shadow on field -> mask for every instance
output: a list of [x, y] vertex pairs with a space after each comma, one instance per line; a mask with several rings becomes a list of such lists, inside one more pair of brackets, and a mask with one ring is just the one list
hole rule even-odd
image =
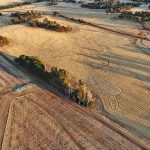
[[[86, 58], [85, 59], [78, 62], [83, 64], [94, 69], [100, 69], [104, 71], [110, 72], [121, 75], [129, 77], [146, 82], [150, 83], [150, 76], [145, 74], [150, 74], [150, 62], [145, 60], [146, 61], [129, 57], [127, 58], [119, 55], [105, 54], [101, 55], [95, 54], [94, 56], [89, 54], [82, 54], [80, 53], [78, 54]], [[108, 61], [109, 63], [109, 65], [102, 67], [99, 63], [99, 61]], [[115, 66], [119, 66], [119, 70], [118, 67]], [[97, 62], [94, 61], [96, 60]]]
[[[74, 103], [77, 103], [67, 95], [66, 95], [59, 90], [58, 90], [42, 79], [41, 79], [32, 73], [29, 72], [25, 69], [20, 66], [14, 62], [14, 59], [15, 57], [2, 52], [0, 52], [0, 61], [3, 63], [0, 63], [0, 71], [2, 68], [2, 73], [4, 69], [4, 71], [11, 76], [15, 77], [16, 79], [20, 80], [24, 83], [32, 83], [32, 84], [37, 86], [43, 90], [47, 90], [60, 97], [65, 99], [70, 100]], [[104, 111], [103, 105], [101, 100], [99, 96], [93, 91], [92, 92], [92, 93], [96, 100], [95, 104], [93, 105], [93, 109], [96, 109], [98, 111]]]
[[[131, 48], [132, 47], [119, 46], [121, 47], [117, 47], [123, 49], [126, 51], [133, 52], [141, 54], [142, 53], [147, 55], [150, 56], [150, 50], [147, 48], [142, 48], [142, 50], [138, 48], [138, 46]], [[148, 51], [149, 51], [149, 52], [148, 53]], [[150, 63], [150, 62], [149, 61], [149, 63]]]

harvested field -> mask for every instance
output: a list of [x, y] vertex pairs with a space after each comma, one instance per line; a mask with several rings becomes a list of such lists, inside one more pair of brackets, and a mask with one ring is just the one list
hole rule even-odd
[[[149, 41], [140, 41], [140, 44], [136, 44], [137, 38], [129, 37], [119, 34], [113, 33], [109, 31], [65, 20], [66, 19], [52, 17], [49, 15], [45, 15], [48, 19], [56, 21], [62, 24], [67, 24], [75, 28], [75, 32], [69, 33], [58, 33], [51, 31], [47, 31], [39, 28], [35, 29], [22, 25], [9, 25], [4, 29], [0, 27], [0, 32], [2, 36], [7, 36], [12, 42], [9, 47], [4, 47], [2, 51], [9, 53], [7, 54], [18, 56], [22, 54], [38, 56], [46, 65], [48, 70], [52, 66], [56, 66], [67, 70], [74, 76], [81, 79], [95, 91], [103, 102], [104, 109], [107, 116], [119, 124], [125, 129], [127, 133], [132, 133], [136, 138], [140, 138], [143, 143], [150, 145], [150, 119], [149, 121], [150, 107], [149, 105], [150, 101], [149, 97], [150, 91], [150, 64]], [[67, 16], [81, 18], [97, 23], [111, 29], [137, 35], [140, 31], [140, 25], [131, 21], [119, 20], [114, 21], [113, 16], [109, 15], [107, 16], [103, 11], [80, 9], [82, 8], [66, 8], [58, 6], [52, 6], [48, 7], [41, 4], [38, 8], [34, 5], [6, 10], [2, 13], [9, 13], [17, 11], [37, 10], [40, 12], [50, 13], [55, 10], [59, 11]], [[60, 115], [64, 113], [62, 109], [58, 114], [61, 123], [62, 121], [65, 125], [69, 123], [68, 119], [72, 122], [68, 127], [67, 131], [73, 132], [72, 136], [68, 137], [68, 139], [73, 136], [75, 140], [72, 140], [72, 145], [75, 144], [78, 150], [79, 147], [77, 139], [79, 139], [81, 133], [84, 133], [81, 142], [86, 147], [100, 149], [105, 148], [101, 141], [102, 139], [97, 135], [98, 129], [89, 129], [85, 119], [85, 125], [82, 126], [88, 128], [91, 135], [85, 138], [84, 136], [88, 133], [78, 125], [81, 124], [80, 119], [83, 120], [83, 117], [75, 121], [79, 121], [77, 125], [70, 119], [74, 118], [68, 117], [64, 118]], [[36, 106], [30, 106], [31, 100], [25, 97], [23, 107], [28, 107], [32, 110]], [[114, 145], [120, 149], [124, 149], [124, 147], [114, 141]], [[53, 114], [49, 108], [44, 108], [47, 110], [44, 114], [48, 113]], [[102, 110], [93, 110], [93, 113], [97, 115]], [[112, 143], [106, 140], [109, 143], [107, 149], [111, 148]], [[6, 135], [6, 144], [11, 140]], [[20, 104], [16, 102], [13, 107], [19, 107]], [[55, 106], [53, 111], [57, 114], [55, 109], [61, 108]], [[16, 145], [16, 143], [12, 141], [12, 145]], [[8, 125], [8, 130], [12, 130], [11, 129]], [[77, 132], [76, 128], [81, 129]], [[105, 135], [102, 138], [107, 139]], [[25, 109], [25, 111], [29, 111], [29, 109]], [[13, 122], [11, 118], [9, 122]], [[99, 137], [100, 141], [96, 141]], [[72, 124], [75, 129], [72, 129]], [[63, 121], [66, 119], [68, 122]], [[52, 101], [44, 100], [46, 101], [50, 102]], [[53, 118], [55, 120], [57, 116]], [[96, 133], [93, 136], [92, 133]], [[130, 147], [129, 149], [135, 149]]]
[[[47, 90], [32, 84], [31, 88], [17, 93], [7, 92], [0, 96], [0, 118], [2, 122], [0, 126], [0, 146], [2, 150], [6, 150], [10, 149], [14, 150], [19, 149], [34, 149], [38, 150], [45, 149], [58, 149], [62, 150], [79, 149], [99, 149], [112, 149], [116, 150], [117, 149], [121, 150], [132, 149], [139, 150], [141, 146], [130, 141], [130, 135], [123, 132], [116, 126], [109, 122], [110, 126], [107, 126], [107, 121], [101, 122], [101, 117], [98, 115], [90, 115], [87, 109], [82, 108], [76, 104], [60, 97]], [[27, 77], [26, 73], [19, 71], [20, 73], [19, 77], [16, 80], [20, 79], [20, 77], [24, 78], [22, 74]], [[7, 72], [7, 64], [5, 64], [4, 74]], [[11, 69], [17, 70], [16, 66], [12, 65]], [[2, 56], [1, 62], [3, 60], [8, 63]], [[12, 77], [13, 71], [8, 74]], [[133, 141], [137, 141], [132, 137]], [[2, 66], [0, 64], [0, 69]], [[111, 126], [113, 127], [111, 130]]]

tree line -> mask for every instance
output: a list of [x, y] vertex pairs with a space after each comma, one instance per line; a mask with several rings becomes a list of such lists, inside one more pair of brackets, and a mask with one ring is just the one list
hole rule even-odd
[[19, 57], [15, 58], [14, 62], [15, 61], [18, 64], [23, 67], [37, 76], [41, 78], [57, 89], [61, 92], [71, 97], [71, 99], [72, 99], [79, 104], [84, 106], [86, 107], [90, 107], [94, 102], [94, 98], [91, 91], [88, 88], [83, 82], [82, 80], [77, 80], [70, 75], [67, 71], [63, 69], [59, 69], [56, 67], [52, 67], [50, 71], [45, 70], [45, 66], [40, 59], [34, 56], [32, 56], [20, 55]]
[[13, 24], [17, 24], [26, 22], [30, 21], [34, 19], [40, 18], [42, 16], [41, 13], [36, 12], [32, 11], [28, 11], [24, 13], [19, 12], [13, 13], [12, 12], [11, 17], [13, 17], [11, 20], [11, 21]]
[[30, 2], [20, 2], [22, 3], [17, 3], [13, 4], [5, 5], [0, 6], [0, 10], [5, 9], [14, 8], [15, 7], [19, 7], [24, 5], [28, 5], [32, 3]]
[[64, 26], [59, 24], [55, 21], [51, 21], [46, 18], [42, 21], [44, 22], [41, 22], [37, 20], [33, 21], [29, 23], [32, 27], [37, 27], [46, 29], [51, 30], [57, 31], [60, 32], [67, 32], [72, 30], [72, 27], [68, 26]]
[[131, 19], [135, 20], [139, 22], [144, 21], [150, 21], [150, 12], [143, 11], [139, 12], [136, 12], [134, 13], [130, 11], [124, 11], [126, 12], [122, 12], [119, 16], [119, 18], [124, 19]]

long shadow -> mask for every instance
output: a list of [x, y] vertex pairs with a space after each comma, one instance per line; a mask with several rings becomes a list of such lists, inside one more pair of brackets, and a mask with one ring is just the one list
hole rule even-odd
[[[135, 79], [136, 79], [150, 83], [150, 75], [149, 76], [144, 74], [143, 73], [149, 74], [150, 74], [150, 66], [150, 62], [138, 59], [135, 60], [134, 58], [126, 58], [122, 56], [116, 55], [110, 55], [106, 54], [99, 56], [95, 54], [95, 56], [93, 56], [85, 54], [80, 54], [79, 52], [79, 55], [81, 55], [85, 57], [85, 60], [80, 61], [76, 61], [90, 67], [94, 69], [99, 69], [110, 72], [114, 72], [113, 73], [122, 75], [134, 78]], [[115, 67], [111, 65], [106, 66], [102, 67], [98, 62], [93, 62], [92, 60], [103, 61], [108, 61], [110, 65], [111, 64], [116, 65], [123, 67], [124, 68], [119, 69], [119, 70]], [[89, 58], [91, 59], [90, 61]], [[140, 72], [144, 72], [142, 73]]]
[[[40, 88], [44, 90], [44, 89], [49, 91], [54, 94], [63, 97], [61, 98], [65, 98], [65, 96], [62, 96], [61, 93], [59, 93], [56, 91], [50, 89], [47, 85], [48, 84], [42, 84], [44, 83], [32, 74], [30, 77], [29, 74], [26, 72], [28, 71], [26, 71], [17, 65], [14, 64], [16, 63], [13, 63], [6, 58], [6, 63], [10, 64], [9, 65], [8, 67], [11, 67], [11, 70], [10, 70], [7, 68], [5, 68], [5, 65], [8, 66], [6, 65], [8, 64], [3, 64], [3, 60], [1, 58], [4, 58], [5, 59], [5, 56], [10, 58], [12, 61], [14, 58], [14, 57], [1, 52], [0, 54], [0, 70], [2, 65], [3, 67], [1, 68], [5, 69], [5, 70], [8, 74], [17, 78], [18, 79], [22, 79], [27, 80], [24, 77], [19, 74], [17, 74], [17, 70], [21, 72], [30, 78], [27, 79], [31, 79], [32, 83], [33, 84], [37, 85]], [[142, 127], [144, 126], [140, 125], [138, 126]], [[13, 71], [14, 68], [15, 74]], [[135, 132], [137, 131], [132, 130]], [[85, 62], [84, 62], [85, 64], [87, 63]], [[131, 128], [132, 127], [128, 128], [131, 129]], [[144, 137], [146, 136], [144, 135], [143, 135]], [[96, 67], [95, 65], [94, 67]], [[146, 126], [145, 128], [147, 128]], [[1, 56], [2, 54], [2, 57]], [[4, 57], [3, 56], [4, 54]], [[141, 134], [142, 136], [142, 133]]]
[[[136, 46], [132, 48], [130, 47], [120, 46], [117, 48], [121, 48], [121, 49], [126, 51], [133, 52], [137, 53], [142, 54], [142, 53], [147, 55], [150, 56], [150, 50], [147, 49], [149, 48], [141, 48], [137, 46]], [[148, 51], [149, 51], [149, 52], [148, 53]]]

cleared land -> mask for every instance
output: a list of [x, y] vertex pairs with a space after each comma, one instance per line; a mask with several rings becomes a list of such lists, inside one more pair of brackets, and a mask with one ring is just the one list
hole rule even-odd
[[[36, 29], [22, 25], [8, 25], [9, 19], [8, 17], [7, 22], [2, 20], [4, 16], [0, 17], [2, 28], [1, 26], [0, 33], [2, 36], [6, 36], [12, 41], [10, 45], [3, 48], [2, 51], [9, 53], [11, 55], [19, 56], [20, 54], [35, 55], [44, 61], [48, 68], [51, 66], [58, 66], [59, 68], [63, 68], [67, 70], [79, 79], [83, 79], [99, 96], [103, 103], [106, 114], [131, 132], [136, 136], [140, 138], [148, 145], [150, 145], [150, 104], [149, 106], [150, 100], [149, 96], [150, 94], [150, 57], [149, 42], [145, 45], [145, 41], [139, 41], [146, 47], [140, 47], [141, 45], [136, 46], [137, 39], [109, 32], [105, 30], [102, 30], [89, 26], [67, 21], [61, 18], [54, 18], [47, 15], [47, 19], [55, 20], [59, 23], [64, 24], [68, 24], [74, 28], [74, 32], [70, 33], [59, 33], [38, 28]], [[35, 7], [35, 5], [1, 11], [6, 17], [9, 13], [17, 11], [37, 10], [43, 12], [43, 11], [48, 13], [57, 10], [68, 16], [83, 18], [87, 20], [92, 21], [107, 27], [118, 30], [135, 34], [139, 34], [141, 26], [137, 23], [131, 22], [131, 21], [111, 19], [112, 15], [107, 15], [102, 11], [92, 10], [77, 8], [67, 8], [60, 6], [50, 6], [52, 7], [44, 6], [42, 2], [40, 7]], [[25, 105], [28, 107], [31, 102], [25, 99]], [[18, 108], [19, 104], [15, 103], [13, 104]], [[95, 110], [94, 113], [97, 114], [100, 110]], [[77, 135], [74, 135], [75, 139], [78, 139]], [[80, 124], [84, 124], [83, 120]], [[101, 149], [98, 146], [97, 149]]]
[[[38, 150], [55, 149], [59, 150], [84, 149], [97, 150], [104, 149], [117, 149], [122, 150], [131, 149], [136, 150], [141, 149], [140, 143], [135, 143], [137, 142], [135, 138], [130, 136], [126, 133], [121, 131], [119, 127], [110, 121], [105, 120], [101, 115], [95, 115], [87, 109], [82, 108], [76, 104], [60, 97], [54, 94], [48, 90], [43, 87], [37, 79], [36, 82], [24, 72], [22, 72], [13, 65], [8, 62], [4, 57], [0, 56], [0, 60], [2, 63], [0, 66], [1, 71], [0, 78], [0, 83], [5, 82], [0, 90], [0, 118], [1, 122], [0, 129], [0, 146], [2, 150], [6, 150], [27, 149], [31, 150], [35, 149]], [[27, 79], [32, 81], [34, 83], [30, 84], [30, 88], [24, 90], [19, 92], [12, 92], [12, 90], [16, 85], [24, 83]], [[12, 70], [8, 70], [10, 66]]]

